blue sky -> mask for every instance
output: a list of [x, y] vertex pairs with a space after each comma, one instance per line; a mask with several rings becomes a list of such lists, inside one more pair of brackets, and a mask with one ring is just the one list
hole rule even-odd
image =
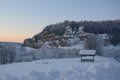
[[1, 31], [0, 37], [0, 41], [4, 41], [21, 42], [25, 39], [23, 38], [31, 37], [35, 34], [39, 33], [46, 25], [52, 24], [66, 20], [73, 20], [77, 21], [84, 20], [111, 20], [120, 19], [120, 0], [0, 0], [0, 33]]

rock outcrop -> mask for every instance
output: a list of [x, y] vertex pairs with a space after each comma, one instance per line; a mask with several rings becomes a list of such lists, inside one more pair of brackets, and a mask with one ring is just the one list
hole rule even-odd
[[[79, 28], [78, 30], [74, 29], [73, 31], [71, 26], [67, 26], [63, 35], [56, 35], [52, 33], [53, 34], [48, 33], [47, 31], [43, 31], [43, 32], [36, 35], [32, 38], [25, 39], [23, 45], [26, 46], [32, 47], [34, 48], [38, 48], [36, 49], [41, 48], [42, 45], [46, 42], [48, 42], [50, 46], [59, 47], [65, 47], [74, 45], [79, 44], [80, 41], [85, 41], [89, 42], [89, 40], [94, 40], [95, 38], [95, 34], [91, 33], [85, 33], [83, 29], [84, 29], [84, 26], [79, 26]], [[106, 35], [102, 35], [101, 38], [106, 38], [103, 40], [108, 41], [108, 36]]]

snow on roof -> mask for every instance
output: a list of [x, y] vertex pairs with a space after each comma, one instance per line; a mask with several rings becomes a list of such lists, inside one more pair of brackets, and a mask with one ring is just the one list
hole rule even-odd
[[79, 54], [82, 55], [80, 54], [88, 55], [86, 54], [91, 55], [95, 55], [96, 51], [97, 50], [80, 50]]

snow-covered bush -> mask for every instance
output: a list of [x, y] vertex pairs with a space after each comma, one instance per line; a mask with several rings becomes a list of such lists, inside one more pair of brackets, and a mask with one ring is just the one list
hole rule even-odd
[[[97, 55], [108, 57], [110, 57], [114, 58], [118, 61], [120, 61], [120, 46], [114, 46], [109, 43], [109, 40], [108, 43], [105, 41], [109, 39], [107, 38], [106, 38], [104, 34], [99, 34], [97, 35], [96, 36], [94, 39], [87, 40], [86, 44], [90, 46], [89, 49], [95, 49], [97, 53]], [[107, 43], [109, 45], [106, 45]]]
[[118, 61], [120, 62], [120, 46], [111, 46], [113, 45], [105, 47], [102, 48], [103, 52], [100, 54], [103, 56], [114, 58]]
[[55, 59], [62, 58], [66, 58], [79, 57], [79, 51], [80, 49], [81, 48], [79, 45], [80, 48], [77, 48], [78, 46], [76, 47], [64, 48], [58, 47], [50, 46], [48, 42], [45, 42], [40, 49], [36, 49], [28, 47], [20, 47], [16, 48], [16, 55], [14, 61], [15, 62], [19, 62], [28, 61], [37, 60], [46, 59], [50, 59], [57, 58]]
[[51, 58], [65, 58], [74, 57], [78, 57], [79, 50], [75, 49], [65, 49], [53, 47], [49, 47], [51, 48], [43, 48], [39, 49], [39, 52], [41, 52], [37, 55], [41, 56], [39, 57], [43, 59], [44, 57], [44, 59]]
[[14, 62], [28, 61], [30, 61], [35, 60], [35, 56], [38, 56], [35, 54], [37, 49], [35, 49], [28, 47], [18, 47], [16, 50], [16, 54]]
[[4, 47], [6, 46], [0, 46], [0, 64], [12, 63], [14, 59], [16, 54], [15, 49], [15, 47], [14, 46], [10, 46]]

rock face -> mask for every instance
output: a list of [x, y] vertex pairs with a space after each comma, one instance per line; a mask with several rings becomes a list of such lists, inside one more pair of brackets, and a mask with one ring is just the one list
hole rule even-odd
[[24, 46], [36, 48], [36, 49], [41, 47], [41, 45], [40, 45], [37, 43], [36, 43], [34, 39], [30, 38], [26, 39], [25, 38], [23, 45]]
[[31, 46], [32, 42], [33, 42], [31, 38], [27, 38], [29, 39], [25, 39], [23, 43], [23, 46]]
[[[29, 38], [24, 40], [23, 46], [28, 46], [33, 48], [37, 48], [37, 49], [42, 47], [46, 41], [47, 42], [48, 42], [50, 46], [59, 47], [65, 47], [74, 45], [79, 44], [80, 41], [88, 41], [89, 43], [89, 40], [95, 39], [95, 35], [91, 33], [86, 33], [83, 31], [84, 27], [85, 26], [81, 26], [80, 25], [79, 30], [74, 29], [73, 31], [71, 26], [66, 26], [66, 27], [65, 31], [63, 35], [56, 35], [52, 33], [53, 34], [50, 34], [46, 31], [45, 31], [34, 36], [32, 37], [34, 38]], [[102, 38], [105, 38], [105, 41], [108, 41], [108, 36], [106, 35], [102, 35]]]
[[83, 34], [84, 33], [83, 28], [85, 27], [81, 26], [80, 27], [78, 31], [71, 30], [73, 29], [69, 26], [67, 26], [63, 35], [60, 35], [50, 34], [46, 31], [45, 31], [34, 36], [32, 37], [34, 38], [29, 38], [24, 40], [23, 46], [26, 46], [36, 48], [40, 48], [43, 44], [41, 43], [48, 42], [49, 42], [49, 45], [57, 47], [60, 46], [64, 47], [67, 46], [71, 46], [70, 38], [71, 39], [77, 38], [76, 37], [80, 40], [79, 36], [80, 38], [80, 34]]
[[109, 34], [99, 34], [99, 38], [100, 36], [103, 41], [103, 45], [105, 46], [107, 46], [111, 45], [110, 38], [108, 35]]

